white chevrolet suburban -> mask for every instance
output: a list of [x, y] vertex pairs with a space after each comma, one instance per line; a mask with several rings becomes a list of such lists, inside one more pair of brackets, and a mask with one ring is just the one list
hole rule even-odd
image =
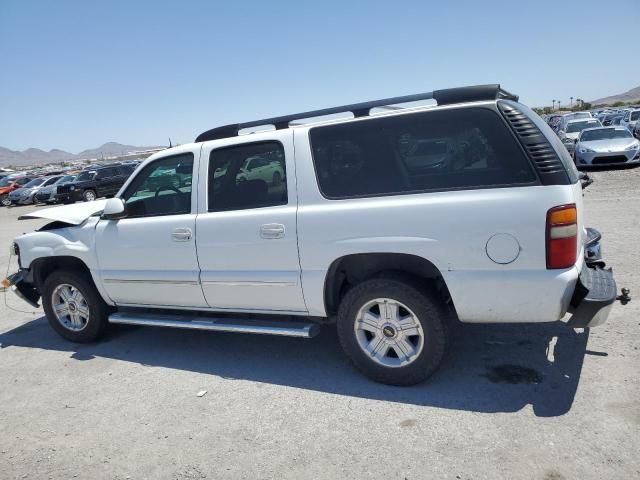
[[13, 248], [21, 268], [4, 282], [33, 306], [41, 299], [49, 322], [61, 336], [75, 342], [95, 341], [111, 323], [311, 337], [322, 324], [336, 322], [341, 344], [349, 358], [365, 374], [378, 381], [398, 385], [414, 384], [428, 378], [442, 362], [451, 322], [508, 323], [559, 321], [569, 313], [567, 327], [589, 327], [604, 323], [616, 298], [616, 284], [599, 256], [599, 232], [584, 227], [581, 180], [564, 146], [542, 119], [497, 85], [482, 85], [386, 99], [219, 127], [201, 134], [194, 143], [158, 152], [141, 164], [114, 198], [40, 210], [21, 218], [48, 218], [52, 223], [16, 239]]

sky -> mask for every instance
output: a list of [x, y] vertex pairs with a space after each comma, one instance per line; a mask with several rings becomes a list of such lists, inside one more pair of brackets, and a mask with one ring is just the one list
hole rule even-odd
[[473, 84], [499, 83], [531, 106], [551, 105], [552, 98], [568, 104], [570, 95], [588, 100], [622, 92], [640, 85], [639, 36], [640, 0], [571, 0], [501, 1], [497, 0], [383, 1], [372, 0], [264, 1], [138, 1], [0, 0], [0, 146], [16, 150], [34, 147], [46, 150], [57, 148], [75, 153], [111, 141], [138, 146], [191, 142], [200, 132], [220, 125], [331, 106]]

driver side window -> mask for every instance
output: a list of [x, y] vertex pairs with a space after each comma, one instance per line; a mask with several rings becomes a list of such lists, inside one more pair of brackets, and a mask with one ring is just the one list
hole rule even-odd
[[157, 160], [151, 163], [138, 173], [121, 198], [126, 202], [128, 218], [184, 214], [191, 213], [191, 202], [193, 163], [193, 153], [186, 153]]

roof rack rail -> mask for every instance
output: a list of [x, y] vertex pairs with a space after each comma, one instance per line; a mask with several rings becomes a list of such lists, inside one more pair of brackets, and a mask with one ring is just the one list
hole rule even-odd
[[503, 99], [518, 101], [519, 97], [502, 89], [499, 84], [482, 85], [436, 90], [432, 92], [395, 97], [334, 107], [246, 122], [221, 126], [201, 133], [196, 139], [196, 143], [212, 140], [238, 136], [240, 130], [253, 127], [273, 125], [276, 130], [289, 128], [291, 122], [295, 120], [324, 116], [341, 113], [351, 112], [355, 118], [368, 116], [373, 108], [433, 99], [440, 105], [444, 105], [467, 102]]

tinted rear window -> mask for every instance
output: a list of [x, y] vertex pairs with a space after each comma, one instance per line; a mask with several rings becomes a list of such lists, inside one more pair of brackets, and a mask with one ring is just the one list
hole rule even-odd
[[508, 129], [497, 114], [485, 108], [468, 108], [427, 112], [312, 128], [310, 134], [314, 162], [320, 188], [325, 196], [333, 199], [445, 190], [508, 186], [515, 184], [528, 184], [536, 181], [536, 177], [528, 161]]

